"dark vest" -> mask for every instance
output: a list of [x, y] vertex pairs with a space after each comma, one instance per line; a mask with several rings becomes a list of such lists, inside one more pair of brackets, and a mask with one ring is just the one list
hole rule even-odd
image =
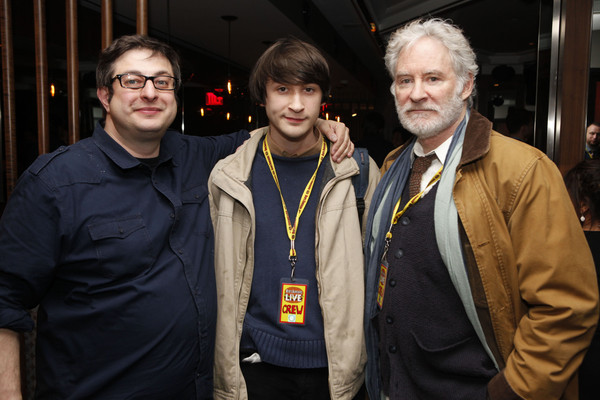
[[[381, 370], [384, 392], [392, 399], [463, 399], [467, 400], [486, 399], [486, 385], [496, 373], [493, 363], [485, 351], [469, 321], [437, 247], [434, 226], [434, 204], [438, 184], [430, 192], [404, 214], [392, 230], [392, 239], [387, 256], [389, 267], [383, 307], [377, 318], [380, 341]], [[404, 202], [408, 201], [408, 193], [403, 193]]]

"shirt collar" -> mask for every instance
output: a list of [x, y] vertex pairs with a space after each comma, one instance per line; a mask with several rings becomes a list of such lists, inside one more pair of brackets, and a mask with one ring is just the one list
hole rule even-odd
[[[97, 123], [96, 127], [93, 133], [93, 139], [98, 147], [117, 165], [123, 169], [127, 169], [134, 168], [141, 164], [139, 160], [133, 156], [114, 140], [103, 128], [103, 121]], [[178, 133], [173, 131], [167, 131], [161, 140], [159, 159], [158, 164], [171, 160], [176, 150], [181, 144], [181, 139]], [[172, 160], [175, 165], [177, 164]]]
[[452, 139], [454, 135], [453, 135], [448, 138], [441, 144], [437, 148], [426, 154], [424, 152], [422, 145], [416, 140], [413, 150], [412, 159], [416, 156], [418, 157], [427, 156], [431, 154], [435, 154], [438, 160], [443, 164], [446, 158]]

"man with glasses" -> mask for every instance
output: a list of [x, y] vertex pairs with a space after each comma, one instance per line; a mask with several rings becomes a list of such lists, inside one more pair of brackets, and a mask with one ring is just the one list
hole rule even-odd
[[[97, 94], [106, 112], [105, 123], [96, 127], [92, 137], [38, 158], [21, 178], [10, 199], [0, 223], [0, 361], [0, 399], [19, 399], [19, 346], [17, 333], [34, 328], [27, 310], [39, 305], [37, 340], [37, 399], [204, 399], [212, 397], [212, 367], [216, 313], [216, 295], [212, 253], [214, 242], [207, 197], [207, 178], [214, 164], [250, 138], [246, 130], [213, 138], [186, 136], [167, 130], [177, 114], [176, 90], [181, 79], [177, 53], [162, 42], [142, 36], [128, 36], [118, 39], [101, 53], [97, 71]], [[334, 151], [338, 159], [352, 150], [345, 137]]]

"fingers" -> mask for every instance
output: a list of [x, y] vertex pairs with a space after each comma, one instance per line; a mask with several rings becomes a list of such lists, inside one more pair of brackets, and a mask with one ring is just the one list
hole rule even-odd
[[338, 134], [338, 140], [333, 144], [332, 149], [332, 157], [335, 162], [340, 162], [346, 157], [351, 157], [354, 147], [353, 143], [350, 139], [349, 130], [345, 125], [340, 123], [339, 125], [335, 127], [336, 131]]
[[317, 122], [317, 128], [332, 142], [331, 151], [332, 159], [336, 162], [341, 162], [346, 157], [351, 157], [354, 150], [354, 145], [350, 139], [349, 129], [342, 122], [330, 121], [332, 120], [327, 121], [319, 119]]
[[[329, 121], [324, 120], [319, 118], [316, 122], [316, 126], [319, 131], [328, 138], [327, 139], [333, 143], [337, 142], [338, 138], [336, 131], [337, 122]], [[343, 126], [345, 124], [340, 124]]]

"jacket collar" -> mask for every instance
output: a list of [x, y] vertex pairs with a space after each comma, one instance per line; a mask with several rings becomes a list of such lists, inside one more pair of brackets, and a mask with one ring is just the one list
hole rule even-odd
[[492, 124], [489, 120], [473, 109], [465, 131], [465, 137], [463, 145], [463, 150], [459, 167], [460, 166], [475, 161], [487, 154], [490, 148], [490, 140], [492, 128]]
[[[235, 153], [223, 161], [220, 169], [226, 174], [232, 178], [239, 181], [244, 182], [248, 181], [250, 177], [254, 158], [258, 151], [262, 151], [259, 147], [262, 137], [266, 135], [268, 131], [268, 127], [263, 127], [251, 132], [251, 138]], [[328, 163], [331, 167], [335, 176], [346, 175], [355, 175], [359, 170], [355, 162], [353, 162], [351, 158], [347, 158], [339, 163], [334, 162], [330, 159]]]

